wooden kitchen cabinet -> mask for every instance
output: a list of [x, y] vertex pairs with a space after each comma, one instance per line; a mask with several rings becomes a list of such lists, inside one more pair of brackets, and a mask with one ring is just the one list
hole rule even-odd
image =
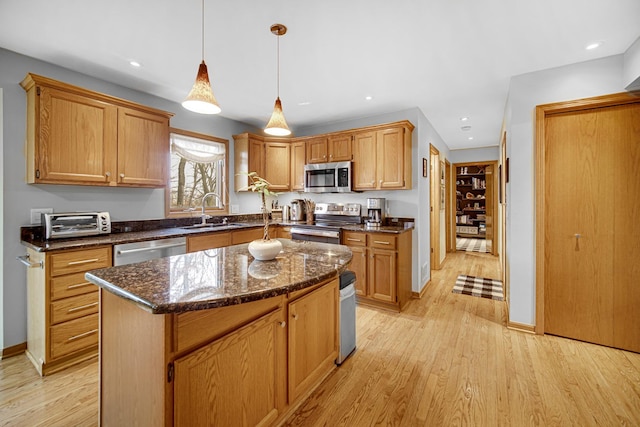
[[356, 273], [356, 293], [358, 302], [363, 304], [401, 311], [411, 297], [412, 233], [410, 229], [401, 233], [360, 232], [352, 231], [344, 231], [342, 243], [350, 247], [353, 253], [350, 269]]
[[263, 238], [264, 231], [264, 227], [255, 227], [257, 228], [252, 228], [233, 231], [231, 237], [232, 241], [231, 244], [233, 245], [252, 242], [251, 241]]
[[42, 267], [32, 267], [27, 270], [27, 307], [28, 311], [27, 334], [27, 356], [42, 376], [58, 371], [81, 361], [97, 356], [98, 352], [98, 288], [84, 279], [84, 273], [89, 270], [112, 266], [112, 251], [111, 246], [97, 248], [46, 253], [26, 249], [30, 260], [36, 264], [42, 262]]
[[307, 163], [320, 163], [346, 161], [352, 161], [352, 152], [351, 147], [352, 137], [352, 133], [337, 133], [326, 136], [307, 139], [306, 144], [307, 155], [306, 160]]
[[249, 172], [255, 172], [273, 185], [269, 187], [275, 191], [290, 191], [290, 178], [291, 162], [290, 157], [290, 138], [265, 137], [248, 133], [237, 135], [233, 135], [234, 141], [234, 151], [235, 183], [234, 187], [236, 192], [246, 191], [250, 181], [246, 175]]
[[333, 368], [337, 353], [339, 336], [337, 308], [339, 301], [338, 279], [311, 292], [288, 304], [289, 342], [289, 363], [288, 367], [289, 379], [289, 401], [294, 401], [307, 392], [325, 375]]
[[369, 128], [365, 131], [355, 133], [353, 143], [353, 189], [358, 191], [373, 190], [411, 189], [411, 144], [413, 125], [406, 121], [392, 124]]
[[216, 232], [206, 234], [191, 236], [187, 236], [187, 251], [188, 253], [217, 248], [225, 247], [231, 245], [231, 232]]
[[271, 184], [269, 189], [275, 191], [289, 191], [291, 187], [291, 180], [290, 167], [291, 163], [290, 156], [290, 142], [265, 142], [265, 162], [263, 178]]
[[163, 187], [166, 183], [166, 172], [169, 147], [169, 120], [172, 114], [32, 74], [28, 74], [21, 83], [27, 94], [27, 182], [41, 184], [62, 184], [147, 187]]
[[304, 141], [291, 142], [291, 156], [290, 177], [291, 191], [298, 191], [300, 192], [304, 190], [304, 180], [305, 176], [304, 171], [304, 167], [306, 160], [306, 145]]
[[280, 371], [278, 361], [286, 357], [286, 341], [283, 332], [285, 326], [284, 311], [279, 309], [258, 319], [235, 331], [175, 361], [174, 406], [174, 426], [189, 426], [236, 425], [240, 419], [247, 426], [272, 424], [278, 417], [285, 403], [281, 392], [286, 378]]

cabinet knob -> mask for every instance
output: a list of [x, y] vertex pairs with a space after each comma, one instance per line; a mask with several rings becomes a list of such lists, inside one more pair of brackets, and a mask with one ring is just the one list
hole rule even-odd
[[284, 321], [280, 321], [282, 322], [278, 322], [278, 323], [281, 328], [285, 328], [286, 324], [286, 322]]
[[119, 177], [120, 175], [120, 178], [124, 178], [125, 176], [125, 174], [124, 173], [120, 173]]
[[381, 186], [383, 182], [383, 180], [380, 180], [379, 183]]
[[105, 174], [106, 177], [110, 177], [111, 175], [111, 173], [107, 171]]
[[292, 316], [294, 320], [297, 320], [298, 318], [298, 314], [293, 314]]
[[375, 181], [371, 181], [371, 182], [372, 187], [375, 183]]

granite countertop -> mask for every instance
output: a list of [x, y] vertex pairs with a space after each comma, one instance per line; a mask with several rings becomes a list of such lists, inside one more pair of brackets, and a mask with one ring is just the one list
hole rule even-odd
[[174, 256], [128, 265], [93, 270], [85, 274], [87, 280], [116, 295], [134, 302], [144, 309], [155, 314], [178, 313], [234, 305], [272, 297], [308, 287], [336, 277], [346, 269], [352, 258], [351, 250], [347, 246], [313, 242], [303, 242], [279, 239], [283, 245], [283, 250], [274, 261], [256, 261], [247, 250], [248, 244], [244, 244]]
[[[52, 251], [87, 248], [105, 245], [112, 245], [202, 234], [262, 227], [262, 220], [245, 220], [241, 222], [233, 222], [228, 225], [217, 224], [213, 227], [193, 228], [186, 226], [177, 226], [169, 220], [165, 220], [162, 225], [154, 225], [155, 229], [139, 230], [140, 224], [131, 231], [116, 232], [111, 234], [67, 239], [57, 239], [46, 240], [33, 233], [29, 232], [29, 228], [21, 228], [21, 243], [25, 246], [39, 252], [48, 252]], [[413, 229], [413, 222], [406, 222], [400, 225], [387, 225], [372, 229], [367, 227], [363, 224], [357, 224], [342, 226], [343, 230], [367, 232], [376, 232], [400, 234]], [[293, 226], [310, 226], [305, 222], [284, 221], [272, 221], [272, 225]], [[137, 221], [143, 225], [146, 221]]]

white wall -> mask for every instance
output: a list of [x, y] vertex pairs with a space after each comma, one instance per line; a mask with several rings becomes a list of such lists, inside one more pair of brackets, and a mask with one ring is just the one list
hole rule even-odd
[[640, 36], [627, 50], [624, 55], [623, 64], [623, 84], [627, 90], [636, 90], [640, 91]]
[[[481, 162], [482, 161], [499, 161], [499, 140], [496, 140], [496, 147], [487, 147], [472, 149], [463, 149], [451, 150], [451, 163]], [[498, 134], [495, 138], [499, 138]]]
[[511, 79], [509, 94], [505, 116], [505, 125], [508, 139], [507, 156], [510, 160], [510, 181], [507, 187], [507, 243], [506, 250], [510, 267], [510, 321], [535, 326], [535, 197], [534, 168], [535, 106], [537, 105], [616, 93], [625, 91], [622, 78], [623, 54], [602, 59], [516, 76]]
[[[0, 188], [4, 189], [4, 177], [3, 156], [4, 149], [3, 140], [4, 131], [3, 128], [3, 90], [0, 86]], [[0, 353], [5, 347], [3, 346], [4, 340], [4, 320], [3, 311], [4, 303], [2, 279], [4, 275], [4, 263], [0, 261]], [[4, 260], [4, 249], [2, 243], [4, 240], [4, 228], [0, 226], [0, 260]], [[0, 194], [0, 224], [3, 224], [4, 210], [4, 190]]]

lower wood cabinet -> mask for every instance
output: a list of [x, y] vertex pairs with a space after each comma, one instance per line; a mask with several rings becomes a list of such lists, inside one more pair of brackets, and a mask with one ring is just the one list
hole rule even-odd
[[356, 273], [356, 293], [358, 303], [401, 311], [411, 297], [412, 245], [412, 231], [408, 230], [401, 233], [359, 232], [347, 231], [343, 233], [342, 243], [350, 247], [353, 253], [352, 262], [349, 268]]
[[101, 344], [103, 351], [100, 361], [100, 425], [105, 426], [138, 425], [169, 426], [268, 426], [281, 424], [305, 397], [334, 369], [339, 337], [338, 318], [339, 291], [337, 278], [312, 287], [284, 295], [243, 304], [177, 314], [152, 314], [121, 298], [101, 289]]
[[42, 266], [29, 268], [27, 274], [27, 308], [28, 312], [27, 333], [27, 356], [42, 376], [58, 371], [79, 362], [98, 355], [98, 288], [84, 279], [84, 273], [89, 270], [111, 266], [112, 262], [112, 246], [98, 248], [52, 252], [37, 252], [31, 249], [27, 250], [31, 261]]
[[193, 236], [189, 236], [187, 239], [187, 252], [195, 252], [208, 249], [220, 248], [222, 247], [244, 243], [248, 243], [254, 240], [261, 239], [263, 236], [263, 227], [255, 227], [257, 228], [252, 228], [221, 232], [215, 232]]

